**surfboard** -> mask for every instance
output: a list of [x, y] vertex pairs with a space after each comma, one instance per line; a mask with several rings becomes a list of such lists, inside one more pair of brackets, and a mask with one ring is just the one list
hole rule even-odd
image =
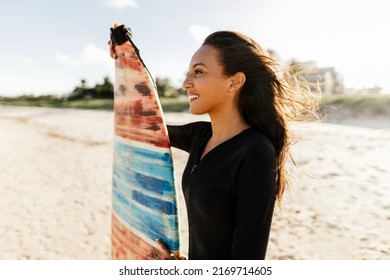
[[175, 255], [179, 257], [179, 229], [173, 165], [171, 149], [166, 126], [161, 106], [153, 79], [140, 56], [139, 51], [132, 40], [131, 30], [123, 25], [111, 29], [111, 41], [117, 56], [115, 61], [114, 106], [114, 145], [113, 168], [112, 213], [112, 259], [134, 259], [143, 260], [164, 258], [162, 250], [156, 242], [156, 238], [162, 240]]

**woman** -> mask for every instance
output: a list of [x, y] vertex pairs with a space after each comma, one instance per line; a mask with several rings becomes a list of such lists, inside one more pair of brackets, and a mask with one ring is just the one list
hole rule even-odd
[[[199, 122], [178, 126], [168, 126], [171, 145], [189, 153], [188, 162], [183, 174], [182, 185], [187, 208], [189, 228], [189, 259], [265, 259], [275, 201], [281, 201], [283, 192], [289, 182], [286, 163], [292, 138], [288, 125], [291, 120], [304, 119], [316, 112], [318, 99], [313, 99], [309, 91], [301, 87], [295, 76], [282, 71], [277, 64], [255, 41], [240, 33], [227, 31], [220, 31], [209, 35], [191, 59], [188, 75], [183, 84], [189, 98], [190, 110], [192, 114], [209, 114], [211, 122]], [[161, 241], [168, 258], [174, 258]]]
[[189, 96], [190, 110], [192, 114], [209, 114], [212, 123], [202, 122], [193, 123], [182, 126], [167, 126], [172, 146], [189, 152], [189, 158], [183, 176], [182, 185], [187, 207], [189, 227], [189, 259], [265, 259], [275, 201], [281, 201], [283, 192], [288, 183], [288, 174], [285, 166], [291, 140], [288, 122], [294, 119], [300, 119], [315, 112], [318, 99], [309, 99], [311, 95], [300, 87], [295, 78], [287, 75], [279, 76], [277, 64], [255, 41], [237, 32], [220, 31], [208, 36], [199, 50], [195, 52], [190, 63], [189, 73], [182, 86]]

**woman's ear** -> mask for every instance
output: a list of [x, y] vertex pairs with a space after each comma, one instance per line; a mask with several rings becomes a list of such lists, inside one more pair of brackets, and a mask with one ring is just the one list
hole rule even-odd
[[230, 84], [229, 91], [239, 91], [244, 84], [246, 80], [246, 75], [242, 72], [237, 72], [237, 73], [231, 76], [230, 80], [231, 80]]

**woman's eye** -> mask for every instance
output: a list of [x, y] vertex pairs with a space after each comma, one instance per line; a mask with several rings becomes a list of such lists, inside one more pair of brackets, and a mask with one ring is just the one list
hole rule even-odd
[[197, 70], [199, 69], [195, 70], [194, 72], [196, 75], [204, 73], [201, 71], [203, 70]]

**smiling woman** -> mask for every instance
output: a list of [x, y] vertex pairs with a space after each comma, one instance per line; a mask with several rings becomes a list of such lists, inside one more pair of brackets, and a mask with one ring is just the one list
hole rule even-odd
[[183, 174], [182, 185], [187, 208], [189, 227], [189, 259], [265, 259], [275, 200], [281, 201], [284, 190], [289, 184], [290, 180], [286, 166], [286, 162], [292, 138], [289, 128], [289, 122], [293, 120], [304, 119], [315, 114], [320, 100], [299, 84], [296, 78], [288, 73], [280, 73], [277, 63], [254, 41], [243, 34], [227, 31], [220, 31], [208, 36], [201, 47], [192, 56], [187, 77], [183, 83], [183, 87], [189, 96], [190, 112], [194, 114], [209, 114], [211, 122], [198, 122], [180, 126], [167, 126], [172, 146], [189, 152], [189, 158]]

